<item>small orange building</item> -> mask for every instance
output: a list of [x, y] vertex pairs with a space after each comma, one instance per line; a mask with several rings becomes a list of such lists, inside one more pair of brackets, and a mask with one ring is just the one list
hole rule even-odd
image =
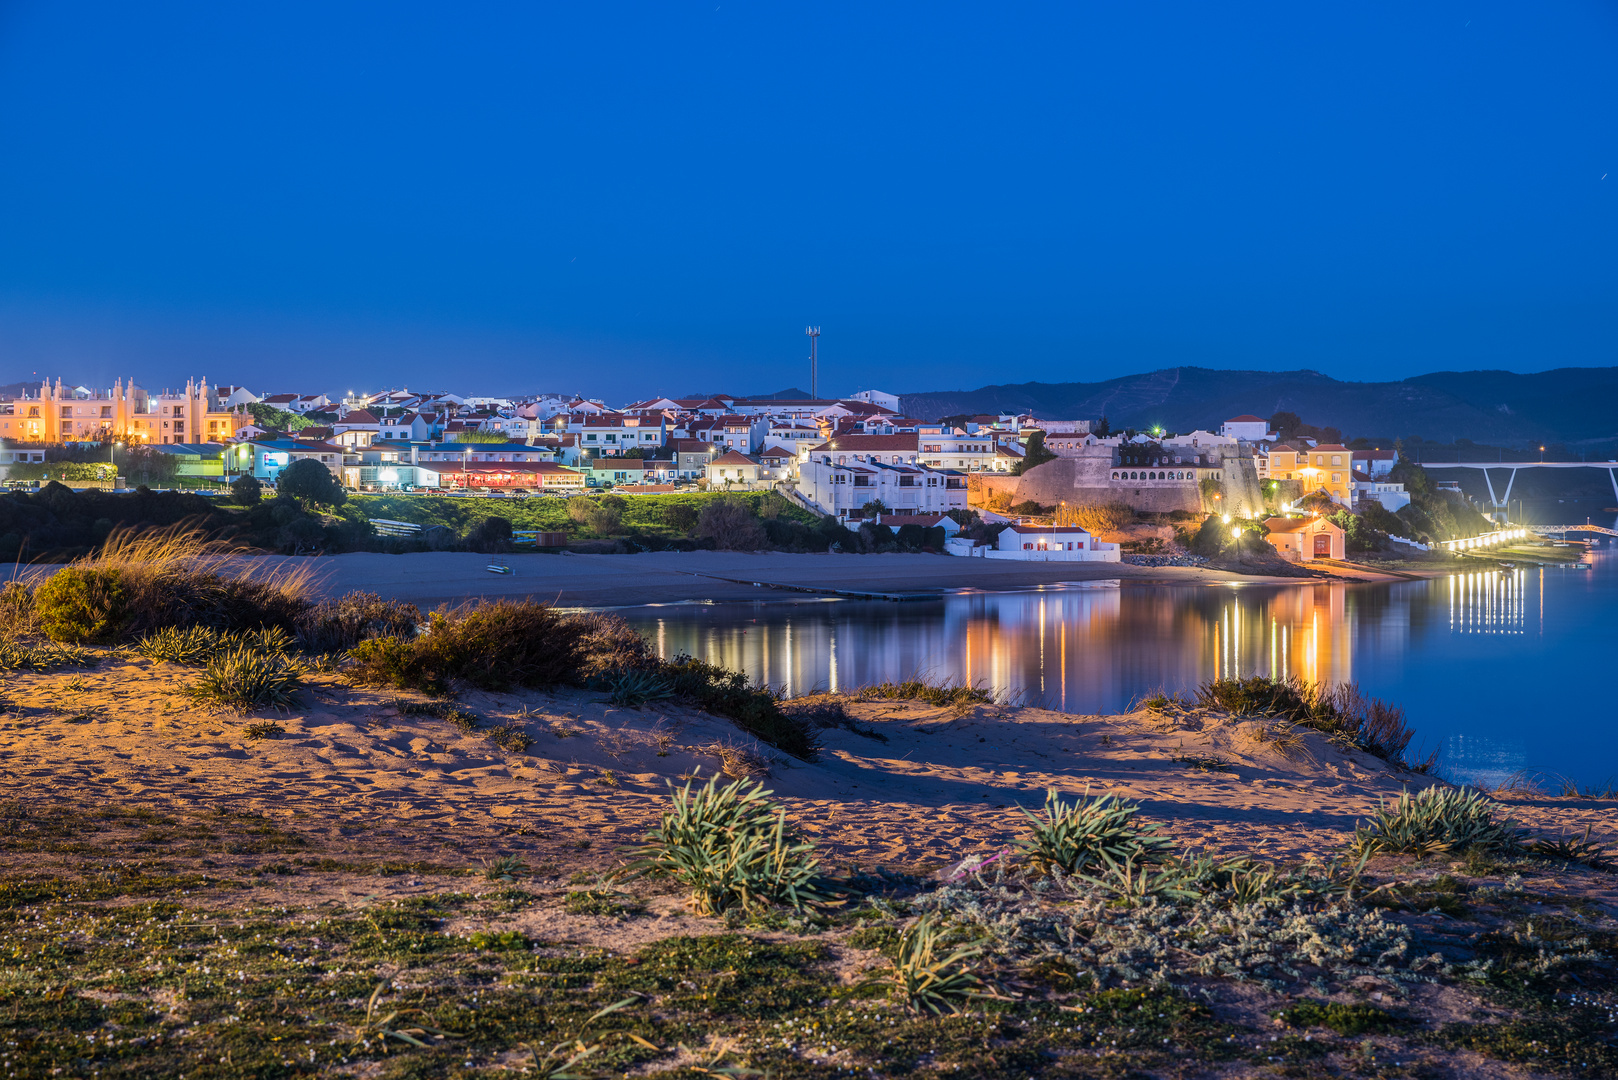
[[1292, 561], [1305, 562], [1320, 558], [1344, 560], [1346, 552], [1346, 535], [1343, 529], [1325, 517], [1294, 518], [1276, 517], [1265, 520], [1267, 538], [1282, 556]]

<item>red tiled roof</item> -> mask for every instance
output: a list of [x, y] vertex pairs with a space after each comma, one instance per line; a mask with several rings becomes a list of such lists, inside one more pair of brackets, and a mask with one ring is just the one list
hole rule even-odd
[[1055, 526], [1037, 526], [1014, 524], [1008, 526], [1007, 531], [1013, 531], [1019, 535], [1030, 534], [1075, 534], [1090, 535], [1087, 530], [1076, 526], [1059, 527]]
[[756, 466], [758, 463], [732, 449], [709, 464], [713, 465], [742, 466]]
[[1268, 423], [1263, 418], [1249, 414], [1243, 414], [1229, 419], [1226, 423]]
[[914, 433], [889, 435], [864, 435], [858, 434], [840, 435], [814, 448], [815, 452], [824, 451], [875, 452], [901, 450], [917, 451], [919, 447], [919, 436]]

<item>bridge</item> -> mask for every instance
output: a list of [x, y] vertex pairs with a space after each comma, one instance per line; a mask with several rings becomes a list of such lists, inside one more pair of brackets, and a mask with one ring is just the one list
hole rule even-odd
[[1550, 525], [1528, 526], [1529, 530], [1539, 535], [1558, 535], [1565, 539], [1567, 532], [1586, 532], [1618, 537], [1618, 531], [1611, 529], [1587, 523], [1570, 525]]
[[[1608, 471], [1615, 497], [1618, 497], [1618, 461], [1601, 462], [1565, 462], [1481, 463], [1477, 462], [1429, 463], [1420, 463], [1422, 468], [1427, 471], [1446, 469], [1482, 469], [1493, 507], [1500, 508], [1506, 505], [1518, 471], [1525, 468], [1538, 469], [1594, 468]], [[1488, 471], [1497, 469], [1510, 470], [1511, 474], [1503, 496], [1497, 497]]]

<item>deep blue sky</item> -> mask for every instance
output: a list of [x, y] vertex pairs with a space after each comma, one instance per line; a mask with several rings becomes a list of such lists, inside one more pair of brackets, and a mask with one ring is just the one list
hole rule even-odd
[[0, 3], [0, 383], [44, 372], [95, 384], [125, 373], [156, 385], [198, 374], [267, 391], [411, 385], [493, 393], [566, 388], [610, 397], [716, 389], [755, 393], [807, 382], [803, 325], [822, 324], [822, 391], [955, 389], [1002, 381], [1096, 379], [1169, 365], [1321, 370], [1343, 378], [1388, 379], [1434, 370], [1618, 364], [1618, 6], [1610, 2], [879, 4], [359, 4], [81, 3]]

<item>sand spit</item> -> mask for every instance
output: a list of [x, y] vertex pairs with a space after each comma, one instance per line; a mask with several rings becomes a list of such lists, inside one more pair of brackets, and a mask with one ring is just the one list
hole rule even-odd
[[[464, 694], [457, 703], [479, 718], [479, 730], [462, 731], [452, 721], [400, 711], [412, 695], [350, 687], [334, 675], [310, 676], [299, 708], [244, 716], [197, 706], [183, 692], [196, 669], [120, 656], [89, 672], [10, 675], [0, 725], [0, 799], [255, 812], [325, 841], [386, 857], [457, 861], [444, 848], [471, 854], [510, 849], [604, 868], [617, 862], [616, 848], [639, 840], [664, 806], [668, 782], [721, 770], [763, 773], [788, 810], [834, 862], [934, 868], [1008, 844], [1049, 787], [1067, 793], [1111, 793], [1137, 802], [1182, 845], [1291, 862], [1339, 857], [1357, 822], [1384, 798], [1436, 782], [1304, 731], [1278, 743], [1273, 725], [1191, 708], [1096, 717], [991, 705], [961, 711], [908, 701], [851, 702], [852, 728], [827, 729], [819, 763], [798, 762], [752, 740], [724, 720], [682, 708], [620, 709], [593, 693]], [[1511, 809], [1526, 826], [1618, 842], [1618, 819], [1609, 804], [1514, 796]], [[281, 729], [253, 739], [247, 725], [268, 722]]]
[[[264, 556], [266, 560], [308, 567], [327, 596], [361, 589], [427, 606], [479, 597], [531, 597], [568, 606], [599, 607], [661, 603], [780, 599], [801, 591], [905, 594], [967, 589], [995, 591], [1079, 581], [1110, 579], [1168, 584], [1207, 584], [1231, 581], [1297, 585], [1297, 579], [1258, 577], [1200, 568], [1088, 563], [1018, 563], [922, 554], [847, 555], [700, 551], [612, 555], [513, 554], [493, 557], [471, 553], [439, 552], [399, 555], [355, 553], [315, 558]], [[494, 574], [486, 570], [491, 561], [510, 568], [510, 574]]]

